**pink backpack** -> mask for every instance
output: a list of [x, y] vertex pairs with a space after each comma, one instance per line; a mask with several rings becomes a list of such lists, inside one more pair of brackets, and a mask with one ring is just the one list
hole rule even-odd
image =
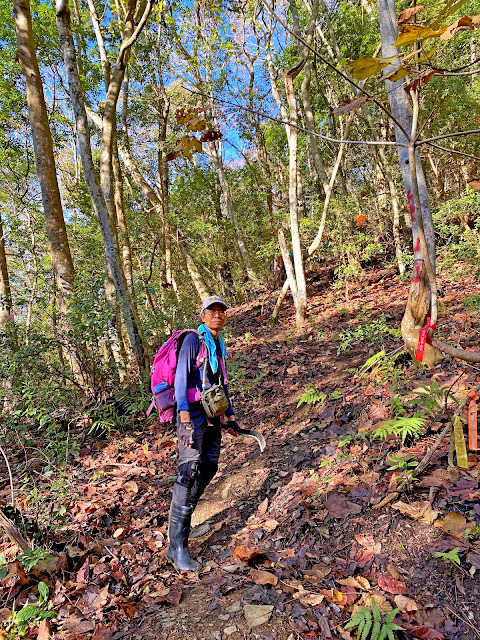
[[[155, 356], [153, 364], [151, 368], [151, 388], [153, 395], [152, 403], [147, 411], [147, 417], [150, 413], [155, 405], [157, 408], [160, 422], [171, 422], [174, 417], [174, 410], [176, 401], [174, 390], [174, 383], [178, 357], [179, 352], [185, 338], [191, 332], [195, 333], [200, 339], [200, 347], [195, 366], [196, 369], [202, 364], [207, 354], [205, 343], [202, 337], [197, 331], [188, 329], [174, 331], [170, 338], [160, 347]], [[188, 389], [188, 401], [193, 402], [200, 399], [200, 393], [195, 389]]]

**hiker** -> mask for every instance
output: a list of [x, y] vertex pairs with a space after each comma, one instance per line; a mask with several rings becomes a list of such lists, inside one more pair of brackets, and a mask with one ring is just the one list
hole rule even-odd
[[[202, 494], [217, 472], [223, 426], [233, 435], [238, 435], [239, 428], [228, 394], [225, 365], [226, 351], [224, 343], [219, 334], [225, 325], [227, 304], [218, 296], [214, 295], [204, 300], [200, 315], [203, 324], [197, 329], [205, 343], [207, 355], [203, 363], [196, 367], [200, 346], [200, 339], [196, 332], [187, 333], [179, 352], [174, 385], [177, 404], [177, 429], [179, 453], [177, 479], [174, 485], [168, 526], [169, 546], [167, 557], [180, 572], [197, 571], [200, 565], [189, 556], [188, 545], [192, 514]], [[216, 406], [217, 417], [208, 417], [204, 404], [200, 399], [200, 389], [209, 390], [220, 395], [223, 403]]]

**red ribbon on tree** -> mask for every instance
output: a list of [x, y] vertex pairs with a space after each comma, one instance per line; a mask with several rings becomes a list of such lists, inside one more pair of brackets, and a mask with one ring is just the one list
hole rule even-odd
[[432, 318], [428, 317], [427, 322], [427, 326], [421, 329], [419, 333], [418, 346], [417, 344], [416, 360], [422, 363], [424, 354], [425, 344], [431, 344], [431, 338], [427, 336], [429, 328], [433, 331], [436, 327], [436, 323], [431, 325], [431, 319]]
[[470, 401], [468, 411], [468, 433], [469, 449], [472, 451], [478, 451], [478, 443], [477, 420], [477, 409], [476, 400], [478, 397], [473, 389], [468, 394]]

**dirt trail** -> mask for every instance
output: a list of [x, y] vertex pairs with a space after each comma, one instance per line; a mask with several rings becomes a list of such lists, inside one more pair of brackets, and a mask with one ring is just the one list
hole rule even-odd
[[[376, 511], [374, 507], [392, 488], [399, 470], [391, 470], [393, 455], [420, 461], [448, 417], [437, 406], [426, 417], [424, 435], [417, 441], [390, 436], [384, 441], [369, 435], [402, 406], [411, 415], [406, 401], [411, 390], [436, 378], [441, 388], [459, 377], [454, 390], [458, 395], [477, 382], [476, 368], [447, 360], [428, 372], [418, 369], [406, 355], [383, 361], [360, 378], [358, 368], [383, 347], [387, 353], [396, 353], [402, 341], [391, 331], [399, 326], [408, 288], [391, 270], [366, 274], [365, 281], [350, 289], [348, 302], [342, 301], [330, 282], [331, 270], [324, 269], [310, 275], [309, 321], [300, 336], [294, 330], [293, 309], [287, 303], [275, 328], [267, 323], [276, 298], [274, 293], [234, 309], [228, 326], [229, 368], [234, 406], [241, 426], [261, 430], [268, 442], [263, 455], [252, 441], [225, 436], [218, 473], [195, 511], [191, 553], [203, 561], [200, 576], [179, 576], [165, 560], [168, 507], [175, 474], [176, 444], [174, 433], [155, 423], [146, 430], [143, 421], [136, 429], [86, 448], [71, 467], [71, 484], [78, 491], [56, 562], [63, 562], [63, 581], [51, 582], [59, 612], [53, 637], [67, 640], [172, 639], [242, 639], [355, 638], [356, 632], [343, 630], [359, 605], [370, 607], [373, 596], [384, 616], [396, 606], [400, 611], [395, 620], [404, 629], [403, 638], [450, 639], [480, 637], [478, 570], [480, 566], [480, 530], [468, 539], [464, 529], [480, 525], [479, 457], [470, 454], [468, 472], [447, 467], [448, 442], [443, 445], [411, 493], [399, 497], [406, 507], [394, 504]], [[443, 338], [456, 338], [468, 347], [478, 349], [479, 319], [461, 304], [466, 292], [479, 292], [474, 276], [463, 274], [457, 280], [442, 278], [445, 292], [439, 322]], [[458, 548], [460, 567], [436, 557], [435, 552], [447, 553]], [[314, 402], [296, 407], [305, 391]]]

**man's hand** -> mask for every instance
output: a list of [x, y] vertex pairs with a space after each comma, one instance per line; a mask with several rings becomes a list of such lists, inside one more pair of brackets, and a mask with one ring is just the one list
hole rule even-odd
[[180, 422], [178, 429], [178, 437], [180, 441], [185, 447], [191, 448], [194, 442], [194, 433], [193, 426], [191, 422]]
[[237, 436], [239, 435], [240, 427], [236, 421], [234, 420], [228, 420], [225, 425], [227, 432], [228, 433], [233, 436]]

